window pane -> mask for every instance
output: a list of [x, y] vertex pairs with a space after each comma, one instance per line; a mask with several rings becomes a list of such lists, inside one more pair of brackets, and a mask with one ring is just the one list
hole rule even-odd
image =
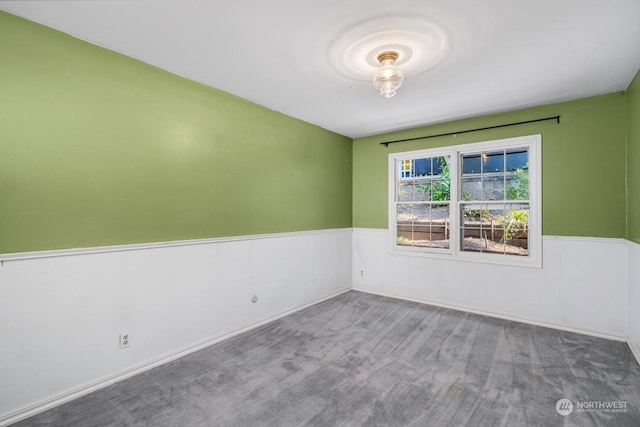
[[414, 246], [433, 248], [449, 248], [449, 206], [448, 205], [423, 205], [416, 216], [416, 221], [414, 224]]
[[404, 222], [413, 222], [415, 217], [414, 218], [414, 213], [413, 204], [397, 204], [397, 223]]
[[516, 169], [515, 171], [507, 173], [506, 199], [511, 200], [529, 200], [529, 177], [528, 168], [526, 169]]
[[432, 170], [433, 169], [432, 164], [433, 163], [431, 158], [423, 158], [415, 160], [415, 175], [422, 177], [429, 176], [433, 175]]
[[431, 190], [431, 200], [436, 201], [444, 201], [448, 202], [450, 199], [450, 181], [448, 178], [446, 179], [437, 178], [432, 181]]
[[474, 227], [479, 226], [480, 223], [485, 223], [489, 221], [489, 212], [486, 204], [476, 203], [461, 203], [461, 208], [462, 220], [460, 224], [464, 226], [465, 223], [475, 223], [470, 226]]
[[510, 255], [519, 255], [524, 256], [528, 255], [528, 229], [529, 207], [528, 203], [487, 204], [483, 203], [467, 203], [461, 205], [461, 251], [469, 251]]
[[410, 246], [433, 248], [449, 248], [449, 205], [442, 205], [434, 206], [428, 203], [417, 203], [413, 204], [401, 204], [397, 205], [396, 223], [397, 225], [397, 245]]
[[463, 227], [461, 234], [462, 241], [461, 244], [461, 250], [466, 251], [481, 252], [480, 239], [481, 231], [479, 227]]
[[431, 185], [432, 179], [424, 179], [419, 181], [416, 181], [414, 193], [414, 201], [427, 201], [431, 200], [432, 184]]
[[462, 161], [462, 176], [473, 174], [477, 174], [481, 172], [481, 156], [480, 152], [475, 154], [468, 154], [463, 156]]
[[398, 181], [396, 188], [396, 201], [401, 202], [407, 202], [413, 200], [413, 187], [411, 181]]
[[482, 172], [485, 173], [504, 172], [504, 150], [499, 151], [485, 152], [482, 153]]
[[498, 173], [482, 173], [482, 200], [495, 201], [500, 200], [504, 200], [505, 196], [505, 177], [503, 172]]
[[524, 148], [518, 148], [514, 149], [506, 150], [506, 171], [514, 171], [517, 169], [528, 169], [528, 149]]
[[473, 177], [469, 176], [467, 177], [463, 177], [461, 181], [461, 193], [460, 198], [462, 201], [481, 200], [482, 188], [482, 184], [480, 176], [475, 176]]

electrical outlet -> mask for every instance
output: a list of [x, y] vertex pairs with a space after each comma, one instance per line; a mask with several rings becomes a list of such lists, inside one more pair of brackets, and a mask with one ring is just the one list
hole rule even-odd
[[360, 272], [360, 276], [364, 276], [364, 270], [361, 270]]
[[121, 332], [120, 335], [120, 348], [125, 348], [130, 346], [131, 344], [131, 336], [129, 332]]

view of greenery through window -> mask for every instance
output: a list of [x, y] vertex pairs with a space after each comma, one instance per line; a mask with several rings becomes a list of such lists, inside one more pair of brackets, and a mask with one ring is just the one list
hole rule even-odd
[[[437, 158], [426, 158], [399, 161], [404, 175], [397, 183], [396, 197], [397, 205], [397, 243], [401, 245], [449, 249], [450, 227], [450, 191], [449, 158], [439, 157]], [[406, 168], [409, 163], [411, 168]]]
[[461, 194], [460, 209], [461, 219], [460, 224], [461, 250], [512, 255], [528, 255], [529, 187], [528, 162], [528, 153], [526, 149], [511, 149], [461, 155], [461, 172], [460, 181]]
[[403, 246], [450, 249], [451, 229], [451, 202], [456, 206], [460, 216], [457, 224], [460, 243], [459, 250], [464, 251], [528, 256], [529, 242], [528, 231], [530, 205], [529, 194], [528, 148], [519, 148], [473, 153], [460, 154], [459, 169], [456, 178], [459, 195], [451, 196], [451, 157], [447, 156], [399, 160], [397, 165], [398, 175], [396, 182], [396, 208], [397, 244]]

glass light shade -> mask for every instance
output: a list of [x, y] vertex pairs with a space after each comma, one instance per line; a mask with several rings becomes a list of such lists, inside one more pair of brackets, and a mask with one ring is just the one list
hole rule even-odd
[[380, 94], [386, 98], [390, 98], [396, 94], [396, 90], [401, 86], [404, 76], [401, 70], [395, 66], [397, 55], [394, 51], [394, 55], [385, 55], [384, 53], [379, 56], [381, 66], [373, 77], [373, 85], [380, 93]]

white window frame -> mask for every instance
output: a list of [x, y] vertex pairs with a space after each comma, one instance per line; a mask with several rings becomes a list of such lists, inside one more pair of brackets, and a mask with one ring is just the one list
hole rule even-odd
[[[541, 135], [526, 136], [436, 148], [394, 153], [389, 154], [388, 170], [389, 174], [389, 244], [391, 253], [399, 255], [409, 255], [463, 261], [542, 268], [541, 185]], [[459, 192], [461, 161], [462, 155], [482, 152], [516, 148], [528, 148], [529, 193], [528, 256], [504, 255], [492, 253], [482, 253], [460, 250], [460, 204], [466, 202], [461, 199]], [[400, 180], [397, 168], [399, 160], [449, 156], [451, 160], [449, 167], [451, 199], [450, 204], [450, 249], [414, 247], [397, 244], [396, 199], [397, 184]]]

